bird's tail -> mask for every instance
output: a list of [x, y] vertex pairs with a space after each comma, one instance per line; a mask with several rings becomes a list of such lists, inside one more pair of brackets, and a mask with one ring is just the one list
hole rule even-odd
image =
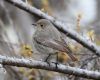
[[72, 53], [67, 53], [70, 58], [74, 61], [78, 61], [78, 57], [77, 59]]

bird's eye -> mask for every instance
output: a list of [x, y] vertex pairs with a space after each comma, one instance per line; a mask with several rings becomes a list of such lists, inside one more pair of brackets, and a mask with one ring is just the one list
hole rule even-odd
[[43, 24], [39, 25], [42, 27], [40, 28], [44, 28], [44, 25]]
[[42, 23], [40, 26], [43, 27]]

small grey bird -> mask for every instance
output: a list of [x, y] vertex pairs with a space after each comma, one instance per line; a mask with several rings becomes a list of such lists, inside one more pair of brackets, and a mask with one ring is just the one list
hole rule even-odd
[[63, 38], [61, 34], [54, 26], [49, 20], [45, 19], [41, 19], [38, 21], [34, 24], [32, 24], [36, 26], [36, 30], [34, 35], [33, 38], [33, 43], [38, 52], [44, 55], [49, 55], [54, 54], [58, 51], [66, 52], [66, 55], [67, 53], [69, 57], [74, 61], [78, 60], [77, 59], [72, 53], [72, 52], [69, 47], [68, 45]]

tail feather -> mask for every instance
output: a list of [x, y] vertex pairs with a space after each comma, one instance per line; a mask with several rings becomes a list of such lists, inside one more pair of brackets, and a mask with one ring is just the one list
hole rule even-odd
[[70, 58], [74, 61], [78, 61], [78, 60], [73, 54], [69, 53], [67, 53]]

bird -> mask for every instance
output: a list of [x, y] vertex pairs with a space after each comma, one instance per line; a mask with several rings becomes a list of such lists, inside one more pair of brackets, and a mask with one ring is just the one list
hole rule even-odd
[[64, 38], [61, 34], [59, 30], [52, 24], [52, 22], [46, 19], [42, 19], [38, 20], [35, 24], [34, 22], [33, 25], [36, 26], [36, 30], [33, 37], [33, 42], [34, 46], [38, 52], [42, 55], [43, 54], [44, 55], [48, 55], [46, 59], [46, 62], [50, 56], [57, 53], [59, 51], [65, 52], [72, 60], [73, 61], [77, 61], [77, 59], [74, 55], [72, 51], [68, 45]]

